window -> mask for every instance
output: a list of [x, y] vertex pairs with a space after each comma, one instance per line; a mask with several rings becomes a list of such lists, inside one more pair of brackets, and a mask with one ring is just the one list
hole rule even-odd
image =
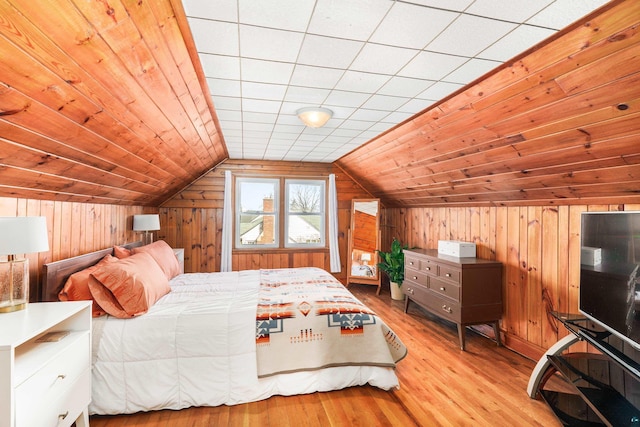
[[285, 180], [286, 192], [285, 231], [285, 247], [308, 247], [313, 246], [320, 247], [325, 245], [325, 182], [313, 180]]
[[[240, 177], [236, 179], [235, 201], [235, 248], [255, 249], [264, 248], [325, 247], [325, 214], [326, 184], [325, 180], [295, 179], [269, 179]], [[284, 198], [279, 197], [284, 192]]]
[[279, 247], [278, 212], [279, 179], [238, 178], [236, 182], [236, 237], [235, 241], [236, 247]]

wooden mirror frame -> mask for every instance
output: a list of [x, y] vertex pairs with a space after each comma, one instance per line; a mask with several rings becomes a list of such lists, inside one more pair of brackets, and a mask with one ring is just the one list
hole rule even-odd
[[[352, 199], [350, 226], [348, 233], [347, 274], [347, 287], [350, 283], [376, 285], [378, 294], [380, 293], [381, 283], [381, 277], [379, 269], [377, 268], [378, 258], [377, 250], [380, 248], [380, 241], [381, 237], [380, 228], [380, 199]], [[357, 203], [370, 204], [376, 204], [376, 210], [375, 219], [366, 218], [373, 215], [363, 214], [366, 216], [361, 215], [362, 211], [357, 209]], [[367, 227], [373, 227], [373, 232], [358, 233], [362, 226], [367, 223]]]

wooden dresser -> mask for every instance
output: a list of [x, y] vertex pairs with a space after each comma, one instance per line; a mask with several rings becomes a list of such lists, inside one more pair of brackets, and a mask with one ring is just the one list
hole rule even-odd
[[502, 264], [499, 262], [474, 258], [460, 258], [443, 255], [434, 249], [413, 249], [404, 251], [405, 257], [405, 278], [402, 286], [403, 292], [406, 296], [404, 309], [406, 313], [411, 300], [428, 311], [438, 316], [456, 323], [461, 349], [465, 350], [465, 326], [474, 324], [493, 323], [497, 344], [501, 345], [498, 320], [502, 317]]

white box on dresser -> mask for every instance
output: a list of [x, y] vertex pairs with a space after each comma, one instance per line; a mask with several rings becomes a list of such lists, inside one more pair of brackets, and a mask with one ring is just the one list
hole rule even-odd
[[447, 240], [438, 240], [438, 253], [445, 255], [456, 257], [469, 257], [476, 258], [476, 244], [474, 243], [461, 241]]
[[[0, 409], [0, 427], [11, 427], [70, 426], [75, 422], [77, 427], [89, 427], [88, 406], [91, 400], [91, 301], [72, 302], [30, 303], [25, 310], [0, 314]], [[57, 340], [42, 343], [37, 340], [52, 332], [63, 332], [68, 333]]]

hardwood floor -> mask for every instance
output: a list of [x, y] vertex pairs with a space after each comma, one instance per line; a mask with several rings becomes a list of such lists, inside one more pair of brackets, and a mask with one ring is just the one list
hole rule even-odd
[[535, 363], [503, 347], [497, 347], [495, 342], [467, 329], [466, 352], [460, 352], [456, 325], [429, 316], [412, 303], [407, 314], [403, 313], [403, 302], [391, 301], [388, 288], [376, 297], [374, 286], [352, 285], [348, 288], [380, 316], [397, 333], [409, 350], [407, 357], [398, 364], [397, 371], [401, 388], [389, 392], [366, 386], [325, 393], [288, 397], [276, 396], [264, 401], [232, 406], [190, 408], [179, 411], [160, 411], [117, 416], [91, 416], [90, 421], [91, 427], [140, 426], [177, 426], [181, 427], [228, 426], [292, 427], [303, 426], [535, 426], [553, 427], [561, 425], [544, 402], [530, 399], [526, 391], [528, 380]]

